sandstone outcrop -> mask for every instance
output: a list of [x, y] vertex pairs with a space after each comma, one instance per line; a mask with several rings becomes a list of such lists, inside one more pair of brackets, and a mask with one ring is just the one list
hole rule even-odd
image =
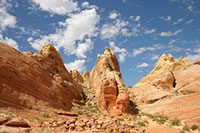
[[56, 50], [53, 46], [49, 44], [45, 44], [40, 52], [36, 53], [26, 52], [23, 54], [15, 49], [3, 43], [0, 43], [0, 89], [0, 106], [3, 107], [11, 106], [18, 107], [25, 107], [33, 109], [41, 110], [46, 109], [52, 107], [56, 108], [69, 109], [72, 104], [71, 103], [72, 99], [77, 99], [82, 100], [82, 88], [77, 82], [73, 80], [69, 73], [64, 66], [63, 62], [60, 56]]
[[93, 97], [98, 101], [98, 106], [100, 111], [104, 113], [107, 113], [117, 115], [121, 115], [125, 112], [128, 107], [129, 103], [129, 96], [127, 92], [126, 88], [123, 82], [120, 71], [119, 64], [116, 57], [115, 53], [108, 48], [105, 48], [104, 55], [98, 57], [96, 64], [92, 70], [90, 74], [90, 81], [92, 89], [96, 91], [96, 93]]
[[176, 117], [183, 120], [187, 123], [199, 124], [200, 108], [200, 102], [197, 101], [200, 97], [200, 65], [197, 63], [190, 63], [186, 58], [182, 56], [176, 62], [170, 54], [168, 55], [163, 54], [160, 58], [155, 68], [136, 85], [130, 90], [136, 97], [136, 102], [139, 108], [144, 112], [153, 114], [156, 113], [162, 113], [170, 117]]
[[171, 54], [165, 55], [167, 54], [163, 54], [159, 59], [154, 69], [147, 75], [140, 80], [135, 86], [139, 86], [143, 84], [144, 83], [150, 82], [152, 80], [157, 77], [161, 74], [165, 72], [171, 72], [179, 70], [191, 64], [184, 56], [181, 56], [176, 62], [174, 59], [172, 55]]
[[70, 73], [73, 79], [81, 85], [83, 84], [83, 79], [80, 73], [76, 70], [71, 70]]
[[90, 75], [89, 71], [85, 70], [87, 71], [84, 71], [82, 75], [83, 81], [83, 86], [89, 88], [90, 88]]

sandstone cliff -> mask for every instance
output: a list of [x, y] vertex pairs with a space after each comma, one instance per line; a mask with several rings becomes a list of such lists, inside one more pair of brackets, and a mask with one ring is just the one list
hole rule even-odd
[[129, 103], [129, 97], [121, 75], [118, 61], [116, 57], [115, 53], [108, 48], [105, 48], [104, 55], [98, 57], [96, 64], [92, 70], [90, 74], [90, 84], [92, 89], [95, 90], [96, 94], [92, 96], [94, 100], [96, 99], [98, 102], [98, 106], [100, 111], [104, 113], [114, 114], [117, 115], [121, 115], [125, 112], [128, 107]]
[[73, 79], [81, 85], [84, 83], [82, 82], [84, 82], [82, 77], [80, 73], [76, 70], [71, 70], [70, 73]]
[[73, 80], [69, 73], [64, 66], [63, 62], [60, 56], [56, 50], [53, 46], [49, 44], [45, 44], [40, 52], [36, 53], [30, 52], [24, 52], [23, 54], [15, 49], [3, 43], [0, 43], [0, 87], [1, 85], [0, 94], [0, 106], [2, 107], [6, 106], [25, 107], [40, 110], [52, 107], [66, 109], [70, 109], [72, 99], [76, 99], [81, 100], [82, 98], [82, 88], [77, 82]]

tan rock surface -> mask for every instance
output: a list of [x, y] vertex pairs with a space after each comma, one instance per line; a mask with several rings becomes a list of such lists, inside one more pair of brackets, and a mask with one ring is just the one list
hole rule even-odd
[[78, 83], [72, 79], [70, 75], [64, 66], [63, 62], [60, 56], [53, 46], [49, 44], [45, 44], [41, 51], [30, 56], [30, 55], [23, 54], [9, 46], [3, 43], [0, 43], [0, 88], [1, 86], [0, 93], [0, 106], [3, 107], [11, 106], [20, 107], [25, 107], [35, 109], [44, 109], [52, 107], [66, 109], [70, 109], [72, 99], [82, 99], [82, 94], [81, 96], [82, 88]]
[[174, 72], [175, 78], [176, 76], [176, 86], [175, 90], [177, 90], [182, 93], [189, 92], [199, 92], [200, 94], [200, 65], [196, 64], [188, 66], [184, 69]]
[[114, 114], [116, 115], [120, 115], [125, 112], [128, 106], [129, 102], [129, 97], [122, 79], [121, 74], [119, 71], [120, 70], [118, 61], [117, 60], [115, 53], [108, 48], [105, 48], [104, 55], [98, 57], [96, 64], [92, 70], [90, 74], [90, 81], [92, 89], [96, 91], [96, 94], [94, 95], [94, 99], [95, 101], [95, 97], [98, 102], [98, 106], [100, 111], [106, 113]]
[[90, 74], [87, 70], [85, 71], [84, 71], [82, 75], [83, 81], [83, 86], [89, 88], [90, 88]]
[[84, 83], [82, 82], [84, 82], [82, 77], [80, 73], [76, 70], [71, 70], [70, 73], [73, 79], [81, 85]]
[[167, 54], [163, 54], [159, 59], [154, 69], [147, 75], [140, 80], [135, 86], [139, 86], [143, 84], [144, 83], [150, 82], [152, 80], [161, 74], [165, 72], [171, 71], [169, 72], [171, 72], [179, 70], [191, 64], [184, 56], [180, 57], [176, 62], [171, 54], [165, 55]]
[[189, 124], [195, 124], [199, 125], [200, 123], [200, 103], [199, 101], [200, 97], [200, 93], [193, 93], [195, 94], [190, 94], [186, 95], [178, 96], [168, 99], [159, 100], [153, 104], [142, 105], [138, 107], [142, 110], [142, 111], [153, 114], [157, 112], [158, 112], [173, 118], [177, 117], [178, 118]]

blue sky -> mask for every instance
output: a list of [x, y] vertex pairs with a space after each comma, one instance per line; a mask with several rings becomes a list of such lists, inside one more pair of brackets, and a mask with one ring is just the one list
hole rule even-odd
[[159, 57], [164, 53], [171, 53], [177, 60], [182, 54], [192, 62], [200, 58], [200, 0], [85, 0], [0, 0], [0, 40], [16, 48], [21, 51], [39, 51], [44, 43], [48, 42], [54, 45], [61, 55], [68, 70], [73, 69], [78, 69], [81, 73], [85, 70], [91, 71], [96, 62], [97, 56], [103, 53], [105, 47], [108, 46], [113, 50], [114, 50], [119, 60], [122, 75], [127, 86], [132, 86], [153, 69]]

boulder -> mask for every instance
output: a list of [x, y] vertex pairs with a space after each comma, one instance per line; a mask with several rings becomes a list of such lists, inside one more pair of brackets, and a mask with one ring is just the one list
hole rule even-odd
[[41, 110], [50, 108], [50, 107], [66, 109], [69, 109], [72, 104], [70, 102], [74, 99], [82, 100], [82, 89], [80, 85], [75, 81], [74, 81], [65, 67], [62, 60], [60, 56], [54, 47], [50, 44], [45, 44], [40, 52], [35, 53], [29, 52], [30, 54], [20, 52], [4, 43], [0, 43], [0, 89], [0, 106], [3, 107], [13, 106], [16, 107], [25, 107], [33, 109]]
[[17, 127], [30, 127], [30, 126], [27, 121], [26, 121], [21, 118], [12, 118], [11, 120], [5, 123], [6, 126]]
[[129, 101], [129, 96], [127, 92], [127, 90], [123, 82], [122, 76], [121, 75], [118, 61], [116, 57], [115, 53], [108, 48], [105, 48], [104, 55], [98, 57], [96, 64], [92, 70], [90, 74], [90, 81], [92, 89], [96, 91], [96, 93], [94, 96], [94, 100], [97, 100], [99, 109], [101, 112], [106, 113], [117, 115], [121, 115], [126, 112], [127, 107], [128, 109]]

